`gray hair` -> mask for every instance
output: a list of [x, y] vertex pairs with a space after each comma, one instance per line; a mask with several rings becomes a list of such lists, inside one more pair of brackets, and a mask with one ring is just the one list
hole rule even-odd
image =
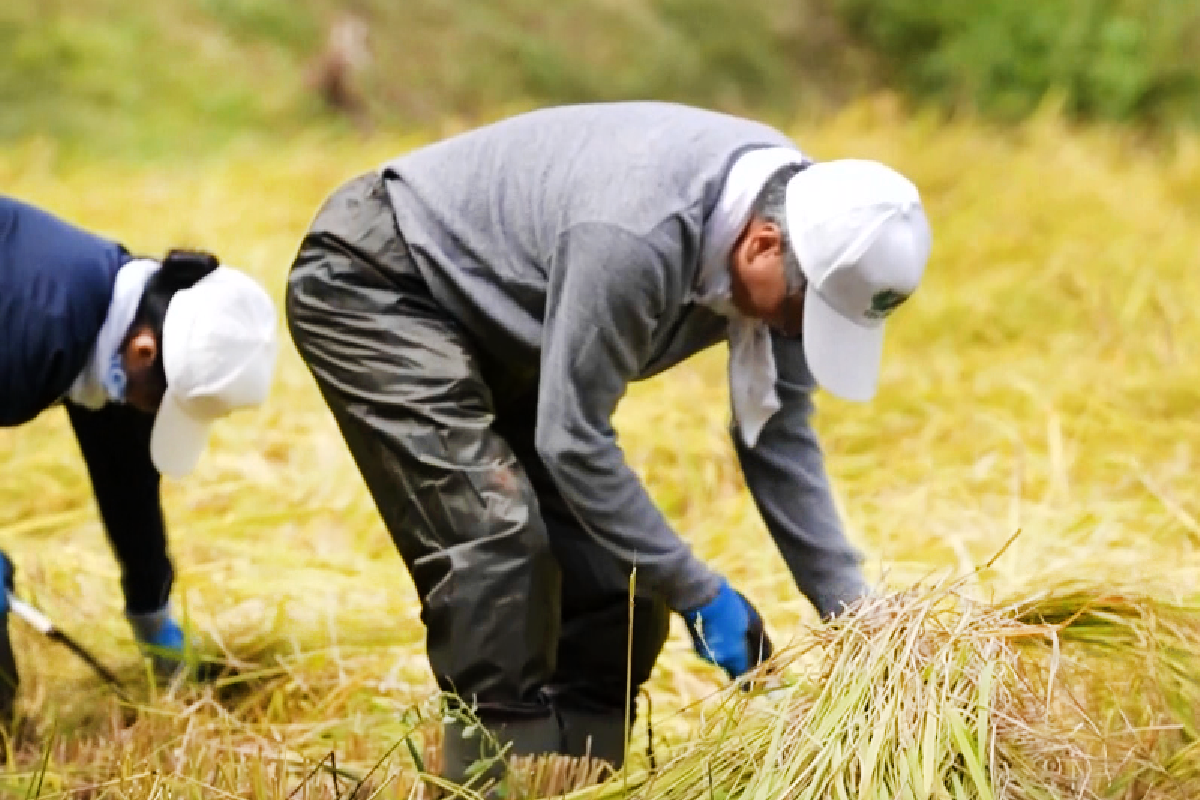
[[789, 293], [795, 292], [803, 285], [804, 277], [789, 234], [786, 211], [786, 192], [788, 183], [792, 177], [802, 170], [805, 165], [789, 164], [777, 169], [767, 180], [752, 206], [752, 216], [773, 224], [780, 230], [784, 254], [785, 274]]

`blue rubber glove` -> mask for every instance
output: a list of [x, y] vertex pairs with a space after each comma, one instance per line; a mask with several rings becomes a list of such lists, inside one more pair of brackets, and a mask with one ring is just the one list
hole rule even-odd
[[770, 656], [773, 649], [759, 614], [744, 596], [734, 590], [727, 580], [723, 579], [718, 593], [710, 602], [698, 608], [683, 613], [695, 650], [700, 657], [721, 667], [731, 679], [735, 680]]
[[136, 639], [144, 652], [151, 657], [156, 672], [164, 679], [169, 678], [184, 665], [187, 646], [185, 634], [174, 618], [169, 608], [165, 607], [159, 611], [139, 614], [127, 614]]
[[155, 634], [142, 642], [143, 644], [166, 651], [171, 655], [182, 659], [185, 646], [185, 635], [174, 619], [168, 618]]
[[126, 614], [142, 652], [151, 657], [155, 672], [161, 679], [170, 680], [181, 671], [185, 671], [193, 681], [208, 682], [232, 673], [229, 667], [219, 661], [201, 659], [197, 651], [199, 642], [178, 624], [168, 605], [158, 611], [140, 614]]

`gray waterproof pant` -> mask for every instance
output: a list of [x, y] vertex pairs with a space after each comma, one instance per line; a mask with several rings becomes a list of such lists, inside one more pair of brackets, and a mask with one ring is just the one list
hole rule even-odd
[[[380, 175], [370, 172], [343, 185], [324, 203], [302, 243], [287, 284], [286, 312], [291, 335], [332, 413], [420, 595], [430, 665], [440, 688], [476, 705], [483, 720], [546, 717], [561, 709], [621, 715], [648, 677], [668, 635], [669, 611], [664, 603], [651, 597], [635, 597], [631, 642], [627, 575], [615, 559], [586, 535], [557, 490], [535, 451], [536, 367], [523, 379], [487, 360], [477, 342], [431, 296], [399, 232]], [[631, 646], [632, 686], [626, 686], [626, 660]]]

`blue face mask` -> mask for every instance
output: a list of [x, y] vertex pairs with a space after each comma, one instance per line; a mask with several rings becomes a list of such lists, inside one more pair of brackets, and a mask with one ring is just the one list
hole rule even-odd
[[119, 351], [111, 357], [110, 361], [101, 378], [102, 385], [111, 402], [126, 403], [126, 394], [128, 382], [128, 378], [124, 368], [120, 352]]

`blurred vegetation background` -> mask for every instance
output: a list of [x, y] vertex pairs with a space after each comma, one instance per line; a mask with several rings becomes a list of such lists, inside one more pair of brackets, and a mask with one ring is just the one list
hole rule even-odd
[[[671, 99], [746, 113], [781, 123], [830, 112], [868, 91], [894, 91], [913, 107], [946, 116], [967, 112], [1003, 122], [1019, 121], [1050, 101], [1072, 119], [1129, 122], [1158, 129], [1200, 122], [1200, 4], [1192, 0], [725, 0], [351, 0], [8, 0], [0, 5], [0, 140], [48, 138], [65, 148], [143, 157], [209, 150], [249, 136], [279, 137], [330, 124], [425, 130], [433, 134], [532, 105], [626, 98]], [[329, 105], [317, 86], [328, 76], [330, 38], [354, 64], [347, 82], [362, 104], [349, 115]]]

